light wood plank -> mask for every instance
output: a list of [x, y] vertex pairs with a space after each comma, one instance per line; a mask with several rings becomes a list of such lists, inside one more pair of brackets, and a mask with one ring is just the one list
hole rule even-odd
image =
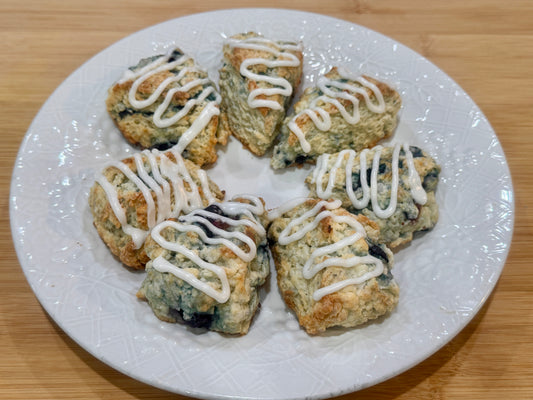
[[[517, 210], [513, 244], [506, 266], [493, 294], [472, 322], [451, 342], [425, 361], [395, 378], [357, 393], [345, 395], [341, 399], [523, 399], [533, 398], [533, 270], [530, 265], [533, 254], [533, 180], [530, 175], [533, 150], [533, 73], [533, 2], [525, 0], [503, 3], [498, 0], [447, 1], [405, 0], [346, 1], [284, 0], [267, 3], [271, 7], [306, 10], [348, 20], [385, 34], [419, 52], [446, 72], [467, 91], [489, 119], [502, 144], [513, 175]], [[0, 125], [3, 131], [0, 158], [0, 240], [1, 263], [0, 274], [0, 342], [3, 346], [0, 361], [0, 399], [184, 399], [136, 381], [114, 370], [93, 357], [75, 343], [49, 318], [36, 299], [20, 268], [11, 239], [9, 220], [9, 193], [11, 174], [19, 146], [29, 125], [43, 103], [64, 79], [90, 57], [125, 36], [148, 26], [187, 14], [225, 8], [260, 6], [266, 3], [237, 0], [191, 2], [164, 0], [153, 2], [145, 0], [117, 1], [3, 0], [0, 4], [0, 37], [2, 59], [0, 77]]]

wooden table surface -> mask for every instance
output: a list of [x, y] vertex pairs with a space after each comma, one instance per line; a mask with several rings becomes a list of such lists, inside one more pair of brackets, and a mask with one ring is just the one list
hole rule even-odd
[[132, 0], [118, 1], [1, 0], [0, 5], [0, 127], [3, 131], [0, 176], [0, 252], [5, 255], [0, 259], [0, 347], [0, 399], [150, 399], [183, 398], [133, 380], [96, 359], [81, 348], [59, 328], [41, 307], [25, 279], [15, 252], [10, 232], [9, 209], [9, 188], [15, 156], [29, 125], [43, 103], [66, 77], [89, 58], [116, 41], [138, 30], [166, 20], [194, 13], [218, 9], [267, 5], [271, 7], [296, 9], [324, 14], [354, 22], [382, 33], [408, 46], [429, 59], [453, 78], [478, 104], [493, 126], [503, 146], [512, 173], [515, 191], [516, 218], [513, 242], [503, 273], [494, 291], [482, 309], [467, 327], [447, 345], [428, 359], [408, 371], [381, 384], [340, 398], [345, 399], [533, 399], [533, 268], [529, 265], [533, 257], [533, 182], [529, 170], [533, 165], [533, 2], [525, 0], [502, 2], [498, 0], [359, 0], [302, 0], [259, 2], [205, 0], [201, 2]]

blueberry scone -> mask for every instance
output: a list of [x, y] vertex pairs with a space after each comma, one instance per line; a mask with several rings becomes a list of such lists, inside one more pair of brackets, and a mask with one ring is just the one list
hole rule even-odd
[[438, 219], [438, 207], [435, 197], [439, 176], [440, 168], [433, 158], [419, 148], [405, 144], [397, 144], [389, 147], [377, 146], [371, 149], [366, 149], [358, 153], [352, 150], [344, 150], [335, 154], [325, 154], [319, 157], [315, 170], [305, 179], [311, 191], [310, 196], [325, 199], [337, 199], [342, 201], [343, 207], [354, 213], [364, 215], [380, 226], [380, 241], [387, 244], [390, 248], [395, 248], [412, 240], [414, 232], [428, 230], [436, 224]]
[[192, 162], [182, 158], [178, 152], [172, 149], [166, 152], [155, 150], [145, 150], [121, 161], [109, 163], [98, 175], [89, 195], [89, 204], [92, 212], [94, 224], [101, 238], [110, 249], [125, 265], [137, 269], [143, 269], [148, 259], [143, 245], [153, 227], [164, 220], [223, 199], [224, 195], [215, 183], [210, 180], [205, 171]]
[[353, 327], [386, 314], [395, 308], [399, 297], [399, 289], [390, 272], [393, 262], [392, 252], [384, 245], [378, 244], [379, 230], [377, 225], [363, 216], [356, 216], [343, 209], [339, 200], [329, 201], [315, 199], [297, 199], [270, 212], [269, 217], [272, 221], [268, 231], [268, 237], [277, 273], [278, 286], [285, 302], [295, 313], [301, 326], [310, 334], [318, 334], [333, 326]]
[[223, 48], [223, 65], [220, 71], [219, 85], [222, 97], [221, 112], [221, 121], [241, 143], [255, 155], [262, 156], [270, 147], [278, 132], [279, 125], [283, 120], [295, 89], [300, 83], [302, 72], [302, 50], [300, 45], [290, 42], [272, 41], [254, 33], [247, 33], [233, 36], [226, 41]]
[[193, 59], [178, 49], [174, 49], [165, 54], [143, 59], [135, 66], [129, 68], [120, 80], [110, 88], [106, 102], [108, 112], [126, 139], [131, 143], [143, 149], [156, 148], [162, 151], [175, 146], [183, 156], [201, 166], [215, 162], [217, 158], [215, 147], [217, 143], [225, 144], [229, 133], [219, 126], [219, 104], [221, 100], [214, 84], [209, 79], [207, 73], [196, 65]]
[[287, 116], [281, 127], [279, 141], [274, 148], [270, 165], [275, 169], [306, 163], [314, 163], [319, 155], [326, 153], [334, 153], [347, 148], [358, 150], [372, 147], [378, 142], [392, 134], [397, 124], [397, 115], [401, 106], [401, 99], [398, 93], [388, 85], [366, 76], [355, 77], [343, 69], [335, 67], [318, 79], [316, 87], [307, 88], [294, 107], [294, 112]]
[[147, 242], [146, 251], [150, 259], [146, 267], [147, 275], [137, 295], [141, 299], [147, 301], [158, 319], [169, 322], [181, 322], [196, 328], [203, 328], [230, 334], [246, 334], [259, 304], [259, 289], [269, 274], [269, 256], [265, 230], [263, 226], [265, 215], [262, 200], [248, 196], [226, 202], [214, 203], [204, 209], [198, 209], [175, 220], [165, 221], [152, 230], [151, 237]]

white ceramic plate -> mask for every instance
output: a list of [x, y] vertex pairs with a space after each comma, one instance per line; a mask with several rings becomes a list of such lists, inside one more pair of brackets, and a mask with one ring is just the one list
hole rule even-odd
[[[510, 173], [497, 137], [483, 114], [463, 90], [439, 69], [419, 55], [391, 39], [354, 24], [316, 14], [278, 10], [247, 9], [211, 12], [172, 20], [131, 35], [95, 56], [70, 76], [46, 102], [32, 124], [22, 144], [13, 173], [10, 207], [13, 238], [22, 267], [34, 292], [48, 313], [74, 340], [100, 360], [140, 381], [174, 392], [206, 398], [296, 399], [321, 398], [358, 390], [390, 378], [424, 360], [453, 338], [476, 314], [493, 289], [503, 267], [512, 237], [514, 205]], [[316, 81], [317, 75], [338, 64], [385, 81], [399, 89], [404, 102], [395, 139], [406, 139], [430, 152], [443, 167], [437, 195], [441, 211], [439, 224], [396, 255], [394, 274], [402, 290], [398, 308], [388, 317], [353, 330], [335, 330], [321, 337], [310, 337], [299, 328], [295, 318], [283, 304], [273, 279], [263, 294], [262, 307], [247, 336], [234, 338], [210, 332], [199, 334], [180, 326], [157, 321], [147, 304], [134, 297], [144, 275], [124, 269], [101, 242], [93, 226], [86, 198], [95, 174], [107, 161], [124, 158], [133, 151], [113, 125], [103, 106], [107, 89], [125, 70], [141, 58], [162, 52], [175, 44], [196, 58], [216, 81], [223, 39], [232, 34], [254, 30], [274, 39], [301, 39], [305, 47], [304, 88]], [[254, 158], [233, 140], [208, 173], [230, 195], [246, 192], [263, 195], [269, 208], [307, 192], [303, 184], [306, 169], [273, 174], [266, 159]]]

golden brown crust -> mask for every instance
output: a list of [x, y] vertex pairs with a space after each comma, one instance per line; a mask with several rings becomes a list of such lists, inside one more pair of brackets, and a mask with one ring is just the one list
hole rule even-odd
[[[356, 326], [383, 315], [391, 311], [397, 305], [399, 290], [390, 273], [392, 262], [392, 252], [380, 244], [380, 250], [388, 259], [383, 261], [384, 269], [382, 274], [361, 284], [347, 286], [335, 292], [326, 295], [319, 300], [313, 299], [313, 293], [318, 289], [359, 276], [372, 267], [361, 264], [349, 268], [333, 265], [323, 269], [310, 279], [303, 277], [303, 267], [313, 252], [319, 248], [339, 241], [353, 234], [354, 230], [343, 223], [336, 222], [332, 217], [325, 217], [315, 229], [307, 233], [302, 239], [282, 246], [278, 241], [280, 233], [290, 221], [316, 205], [319, 200], [309, 200], [303, 204], [275, 219], [269, 227], [268, 234], [272, 254], [276, 268], [278, 287], [287, 306], [295, 312], [301, 326], [310, 334], [316, 335], [333, 326], [350, 327]], [[343, 258], [368, 255], [371, 251], [370, 242], [379, 236], [379, 230], [376, 224], [364, 216], [356, 217], [341, 208], [331, 211], [337, 216], [352, 216], [362, 224], [367, 234], [366, 240], [362, 238], [345, 249], [338, 250], [336, 256]], [[321, 261], [328, 259], [327, 255], [322, 257]]]
[[[144, 245], [139, 248], [135, 248], [132, 237], [124, 232], [120, 222], [115, 214], [105, 191], [99, 183], [95, 182], [90, 191], [88, 202], [93, 215], [93, 223], [100, 237], [109, 248], [112, 253], [119, 258], [122, 263], [129, 267], [136, 269], [144, 269], [145, 265], [148, 260]], [[119, 169], [113, 166], [109, 166], [102, 171], [104, 177], [108, 182], [112, 182], [117, 192], [119, 201], [127, 216], [128, 222], [137, 229], [148, 230], [148, 206], [144, 196]], [[204, 207], [208, 202], [199, 180], [198, 173], [200, 167], [188, 160], [183, 160], [193, 179], [198, 186], [199, 195], [204, 201]], [[224, 199], [224, 194], [215, 183], [209, 180], [209, 186], [213, 195], [219, 200]], [[121, 161], [136, 175], [137, 170], [133, 156]], [[172, 152], [165, 152], [167, 158], [175, 163], [176, 160]], [[157, 211], [157, 201], [155, 193], [151, 191], [152, 196]], [[183, 182], [185, 190], [190, 190], [188, 182]], [[171, 200], [173, 206], [175, 200], [173, 194]]]
[[[410, 242], [413, 238], [413, 233], [430, 229], [437, 223], [439, 215], [435, 196], [440, 168], [434, 159], [421, 149], [412, 145], [413, 163], [427, 196], [426, 202], [422, 205], [417, 203], [413, 198], [409, 184], [409, 170], [404, 151], [400, 151], [398, 164], [399, 182], [397, 193], [397, 201], [395, 211], [387, 218], [379, 218], [373, 210], [371, 202], [363, 208], [355, 208], [346, 190], [346, 165], [349, 155], [345, 152], [335, 173], [335, 179], [331, 186], [331, 192], [327, 194], [327, 198], [340, 200], [345, 208], [354, 213], [365, 216], [379, 226], [380, 236], [379, 241], [394, 249]], [[376, 198], [381, 207], [385, 208], [389, 203], [393, 171], [392, 162], [394, 146], [381, 147], [380, 168], [378, 179], [380, 183], [376, 192]], [[331, 169], [338, 162], [341, 152], [329, 155], [324, 175], [315, 177], [313, 171], [307, 177], [305, 181], [310, 190], [309, 196], [318, 198], [317, 184], [316, 179], [320, 179], [318, 186], [323, 188], [328, 185]], [[352, 170], [352, 176], [347, 179], [352, 182], [352, 188], [356, 198], [361, 199], [363, 195], [359, 176], [361, 175], [360, 158], [360, 152], [353, 159]], [[366, 154], [366, 172], [368, 177], [372, 167], [373, 160], [376, 149], [372, 148]]]
[[[356, 92], [355, 96], [359, 101], [359, 106], [360, 121], [354, 124], [349, 123], [335, 105], [321, 100], [317, 102], [317, 106], [326, 111], [331, 120], [331, 126], [327, 131], [323, 131], [317, 127], [309, 115], [303, 112], [311, 107], [312, 102], [324, 94], [319, 87], [308, 87], [294, 106], [294, 111], [286, 117], [280, 129], [279, 141], [274, 148], [271, 165], [275, 170], [305, 163], [314, 164], [319, 155], [326, 153], [333, 153], [346, 149], [352, 149], [357, 151], [375, 146], [376, 144], [392, 135], [397, 124], [397, 115], [401, 106], [401, 100], [399, 94], [390, 86], [371, 77], [363, 76], [364, 79], [377, 86], [383, 96], [385, 103], [385, 110], [382, 114], [374, 112], [369, 109], [362, 94]], [[373, 103], [377, 102], [377, 96], [371, 89], [356, 82], [349, 81], [340, 74], [338, 68], [334, 67], [324, 76], [332, 80], [356, 86], [366, 92]], [[294, 122], [304, 135], [311, 148], [309, 152], [304, 151], [298, 138], [289, 127], [290, 122]], [[336, 98], [348, 113], [352, 113], [353, 105], [348, 99]]]
[[[270, 61], [288, 59], [284, 53], [278, 56], [263, 50], [249, 49], [231, 46], [227, 44], [223, 47], [224, 63], [220, 71], [220, 79], [219, 83], [222, 96], [221, 117], [227, 121], [227, 127], [246, 149], [259, 156], [263, 156], [270, 147], [277, 135], [279, 126], [284, 118], [292, 96], [284, 96], [280, 94], [267, 95], [260, 94], [257, 99], [274, 101], [281, 106], [281, 110], [276, 110], [266, 107], [253, 108], [248, 105], [248, 96], [254, 90], [261, 88], [273, 88], [271, 84], [245, 77], [240, 74], [241, 64], [246, 60], [252, 58], [264, 58]], [[294, 93], [301, 80], [303, 55], [301, 51], [291, 50], [284, 50], [292, 55], [296, 56], [300, 62], [298, 67], [279, 67], [269, 68], [261, 63], [248, 67], [251, 72], [285, 79], [291, 84]], [[260, 36], [250, 31], [250, 33], [234, 35], [231, 40], [241, 40]], [[280, 51], [279, 43], [266, 41], [264, 45]]]
[[[201, 259], [217, 265], [225, 272], [230, 290], [228, 300], [220, 302], [172, 273], [156, 271], [152, 261], [147, 264], [146, 277], [137, 295], [138, 299], [147, 300], [155, 315], [160, 319], [167, 322], [183, 322], [188, 325], [231, 334], [243, 335], [247, 333], [253, 317], [259, 305], [258, 288], [263, 285], [269, 273], [270, 264], [264, 231], [254, 229], [244, 224], [229, 225], [215, 217], [209, 217], [210, 222], [226, 232], [236, 232], [243, 233], [256, 245], [256, 257], [249, 261], [245, 261], [222, 243], [206, 242], [196, 231], [183, 231], [167, 226], [159, 233], [168, 241], [188, 249]], [[144, 246], [151, 260], [161, 257], [180, 269], [185, 270], [203, 283], [208, 285], [216, 291], [220, 291], [222, 287], [220, 278], [210, 271], [198, 265], [184, 254], [161, 247], [153, 238], [149, 238]], [[231, 214], [232, 220], [248, 220], [257, 227], [265, 217], [247, 213]], [[205, 209], [224, 218], [224, 208], [215, 202]], [[232, 242], [243, 250], [249, 250], [248, 245], [238, 240]]]
[[[152, 105], [139, 109], [131, 105], [128, 97], [133, 80], [117, 83], [109, 89], [108, 96], [106, 103], [109, 114], [125, 138], [132, 144], [143, 149], [157, 148], [163, 150], [171, 147], [178, 143], [183, 134], [189, 129], [207, 105], [213, 101], [210, 97], [193, 106], [189, 112], [178, 121], [167, 127], [158, 127], [153, 120], [155, 111], [165, 98], [169, 90], [183, 86], [197, 79], [207, 79], [207, 73], [196, 67], [193, 60], [189, 59], [183, 65], [171, 70], [165, 70], [154, 74], [146, 78], [139, 86], [135, 96], [139, 100], [146, 99], [152, 95], [164, 80], [178, 75], [181, 68], [186, 67], [191, 69], [177, 82], [170, 83]], [[217, 158], [216, 149], [217, 142], [224, 145], [229, 134], [227, 127], [219, 126], [219, 119], [217, 115], [213, 115], [207, 124], [187, 146], [183, 152], [183, 156], [201, 166], [215, 162]], [[205, 89], [214, 88], [214, 84], [210, 82], [197, 85], [186, 91], [176, 91], [167, 109], [161, 117], [169, 118], [183, 108], [188, 101], [196, 97]]]

